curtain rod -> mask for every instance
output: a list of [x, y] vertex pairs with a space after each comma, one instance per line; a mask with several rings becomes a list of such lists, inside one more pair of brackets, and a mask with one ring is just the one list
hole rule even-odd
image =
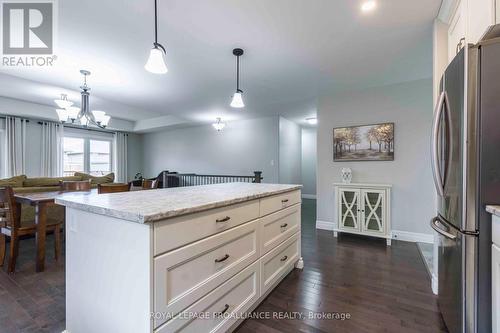
[[107, 133], [111, 134], [119, 132], [124, 133], [128, 135], [129, 133], [130, 132], [123, 131], [106, 129], [87, 127], [73, 124], [69, 123], [69, 124], [66, 123], [62, 124], [58, 122], [56, 122], [52, 120], [36, 119], [12, 115], [2, 114], [1, 116], [0, 114], [0, 119], [6, 119], [6, 117], [11, 117], [22, 118], [26, 120], [27, 122], [34, 121], [41, 125], [42, 124], [48, 122], [55, 123], [63, 125], [63, 127], [68, 128], [79, 129], [77, 130], [91, 131]]

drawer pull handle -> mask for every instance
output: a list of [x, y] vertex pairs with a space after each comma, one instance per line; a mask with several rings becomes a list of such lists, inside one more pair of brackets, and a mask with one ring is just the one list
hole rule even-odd
[[290, 200], [288, 199], [284, 199], [280, 202], [285, 203], [286, 203]]
[[225, 315], [223, 314], [226, 313], [228, 310], [230, 306], [227, 304], [225, 304], [224, 309], [216, 315], [219, 316]]
[[226, 261], [230, 256], [231, 255], [227, 254], [222, 258], [218, 259], [215, 259], [216, 264], [217, 263], [220, 263]]
[[288, 224], [286, 223], [282, 225], [281, 224], [281, 228], [287, 228], [288, 226]]
[[228, 216], [224, 217], [226, 218], [218, 219], [216, 221], [217, 223], [221, 223], [229, 221], [231, 218]]
[[281, 257], [281, 262], [285, 262], [288, 258], [289, 257], [285, 255], [282, 259]]

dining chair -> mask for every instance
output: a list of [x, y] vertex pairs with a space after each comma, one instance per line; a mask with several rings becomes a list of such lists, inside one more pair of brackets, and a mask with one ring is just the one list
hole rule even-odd
[[[35, 235], [37, 231], [36, 224], [32, 220], [25, 221], [21, 219], [21, 214], [20, 205], [16, 204], [13, 191], [11, 187], [0, 187], [0, 266], [3, 266], [6, 254], [6, 237], [10, 237], [10, 253], [8, 265], [8, 272], [12, 274], [15, 270], [16, 262], [19, 251], [19, 238], [26, 235]], [[55, 236], [55, 245], [54, 249], [56, 262], [59, 260], [61, 249], [61, 229], [62, 221], [54, 219], [47, 215], [47, 232], [53, 232]]]
[[158, 179], [151, 180], [143, 179], [142, 184], [142, 189], [157, 189], [158, 187], [158, 183], [159, 183]]
[[60, 185], [61, 191], [65, 192], [82, 191], [90, 191], [91, 189], [91, 180], [87, 180], [85, 181], [60, 181]]
[[98, 194], [115, 193], [124, 192], [126, 192], [130, 191], [131, 183], [114, 183], [110, 184], [98, 184]]

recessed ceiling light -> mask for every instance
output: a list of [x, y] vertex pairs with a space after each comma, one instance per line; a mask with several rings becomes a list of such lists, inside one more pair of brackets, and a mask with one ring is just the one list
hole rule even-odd
[[366, 1], [362, 4], [361, 9], [364, 12], [368, 12], [374, 10], [376, 7], [376, 1], [374, 0], [368, 0], [370, 1]]
[[307, 118], [306, 121], [311, 125], [316, 125], [318, 123], [317, 118]]

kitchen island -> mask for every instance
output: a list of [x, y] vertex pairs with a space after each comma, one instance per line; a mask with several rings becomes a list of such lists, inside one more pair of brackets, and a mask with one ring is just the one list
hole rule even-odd
[[231, 332], [294, 267], [302, 268], [301, 247], [301, 193], [299, 185], [229, 183], [223, 184], [85, 196], [68, 193], [56, 199], [56, 203], [66, 206], [66, 328], [68, 333], [133, 332]]

